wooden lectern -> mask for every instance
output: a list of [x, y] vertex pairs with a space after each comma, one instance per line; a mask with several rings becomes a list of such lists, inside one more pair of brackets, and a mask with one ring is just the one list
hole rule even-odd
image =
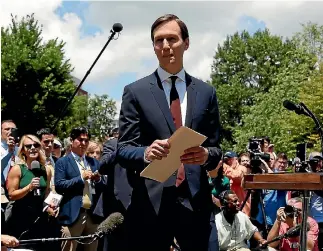
[[282, 190], [286, 190], [290, 191], [295, 190], [305, 190], [309, 191], [314, 190], [323, 190], [323, 173], [272, 173], [268, 174], [250, 174], [244, 176], [244, 182], [243, 187], [246, 189], [263, 189]]
[[244, 178], [243, 187], [246, 189], [253, 189], [255, 190], [260, 189], [283, 190], [291, 191], [294, 190], [300, 190], [304, 191], [303, 196], [302, 224], [300, 241], [301, 243], [301, 251], [306, 251], [307, 236], [306, 231], [306, 226], [310, 196], [309, 191], [318, 190], [323, 190], [323, 173], [273, 173], [269, 174], [253, 174], [245, 175]]

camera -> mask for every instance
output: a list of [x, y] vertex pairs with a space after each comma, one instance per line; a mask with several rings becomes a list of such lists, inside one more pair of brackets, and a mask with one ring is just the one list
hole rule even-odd
[[270, 160], [270, 155], [266, 153], [261, 152], [261, 145], [263, 141], [263, 139], [261, 138], [251, 137], [253, 138], [249, 138], [249, 142], [247, 148], [248, 151], [250, 155], [250, 164], [252, 169], [252, 173], [262, 173], [260, 166], [262, 164], [261, 159], [262, 159], [267, 162]]
[[297, 216], [299, 215], [297, 214], [299, 214], [301, 210], [290, 205], [287, 205], [286, 207], [285, 205], [284, 212], [287, 217], [292, 217], [290, 218]]

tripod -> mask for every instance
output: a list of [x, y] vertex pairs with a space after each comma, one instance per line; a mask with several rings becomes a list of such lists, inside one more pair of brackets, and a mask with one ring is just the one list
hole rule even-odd
[[[254, 195], [258, 197], [261, 208], [262, 216], [263, 216], [263, 220], [265, 227], [264, 232], [264, 236], [267, 236], [269, 231], [269, 228], [266, 219], [266, 215], [263, 200], [263, 190], [254, 190]], [[261, 171], [259, 172], [260, 168], [260, 163], [257, 161], [259, 160], [255, 160], [251, 161], [251, 168], [252, 172], [250, 173], [254, 174], [257, 173], [261, 173]], [[253, 190], [248, 189], [246, 196], [240, 208], [240, 211], [243, 211], [242, 210], [246, 204], [246, 203], [251, 195], [252, 191]], [[252, 208], [251, 206], [251, 210], [252, 212]], [[252, 201], [251, 204], [252, 206]]]

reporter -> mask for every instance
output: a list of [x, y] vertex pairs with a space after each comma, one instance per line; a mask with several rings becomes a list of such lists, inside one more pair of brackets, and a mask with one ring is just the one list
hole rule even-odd
[[[44, 237], [46, 226], [48, 219], [48, 215], [56, 217], [57, 208], [47, 207], [46, 211], [49, 215], [43, 214], [43, 206], [44, 200], [48, 194], [50, 189], [51, 172], [45, 165], [46, 160], [44, 155], [40, 150], [41, 145], [39, 139], [33, 135], [24, 135], [21, 140], [18, 151], [18, 156], [21, 160], [20, 164], [13, 166], [8, 175], [7, 186], [10, 200], [14, 201], [10, 217], [7, 219], [8, 223], [8, 233], [13, 236], [17, 237], [21, 236], [23, 232], [28, 231], [23, 235], [25, 239], [29, 236], [36, 237]], [[39, 171], [36, 175], [31, 169], [31, 165], [32, 161], [37, 161], [40, 163], [40, 167]], [[32, 247], [36, 250], [44, 250], [43, 248], [35, 246]], [[36, 189], [40, 191], [39, 195], [34, 194]], [[38, 219], [36, 224], [36, 219]]]

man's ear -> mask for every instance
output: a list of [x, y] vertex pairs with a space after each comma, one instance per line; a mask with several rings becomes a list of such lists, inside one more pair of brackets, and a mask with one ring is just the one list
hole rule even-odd
[[189, 47], [189, 38], [186, 38], [184, 41], [185, 46], [184, 47], [184, 48], [186, 51]]

